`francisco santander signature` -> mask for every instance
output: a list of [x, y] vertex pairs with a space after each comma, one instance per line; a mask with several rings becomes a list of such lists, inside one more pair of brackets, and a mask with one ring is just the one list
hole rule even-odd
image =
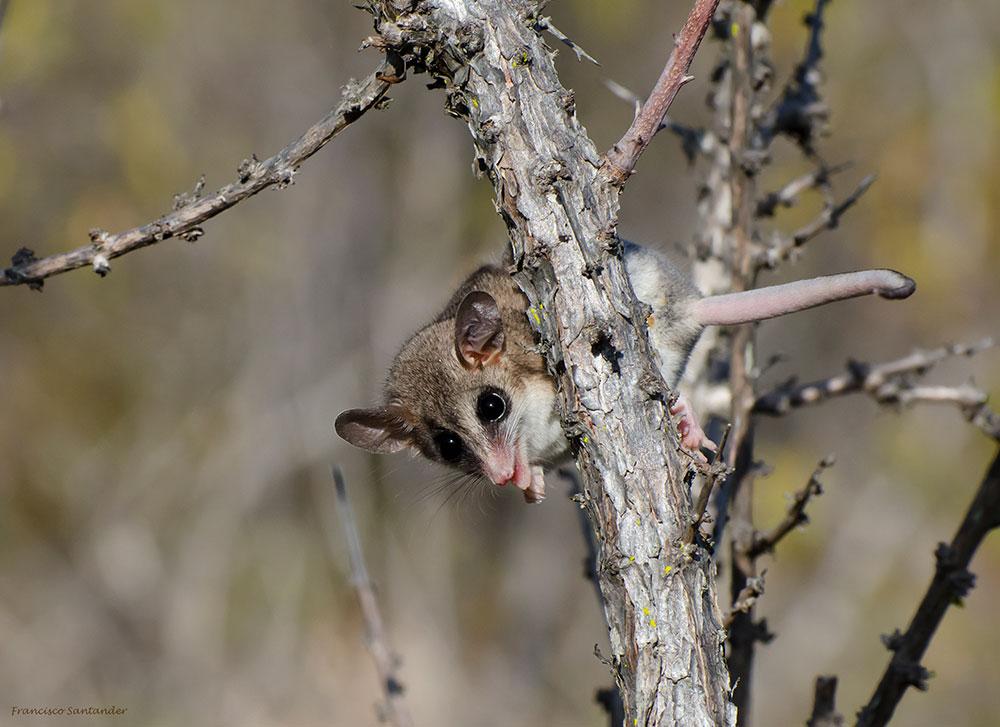
[[83, 707], [75, 706], [57, 707], [53, 706], [33, 707], [24, 707], [15, 705], [11, 707], [11, 716], [85, 716], [89, 715], [120, 716], [127, 712], [127, 708], [114, 705], [100, 707], [90, 706]]

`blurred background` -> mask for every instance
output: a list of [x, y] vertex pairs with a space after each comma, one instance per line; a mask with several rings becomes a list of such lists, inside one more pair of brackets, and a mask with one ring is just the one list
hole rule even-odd
[[[45, 718], [7, 718], [10, 706], [117, 705], [128, 709], [113, 725], [374, 725], [377, 688], [333, 510], [328, 465], [342, 464], [418, 725], [605, 725], [592, 693], [610, 678], [592, 651], [607, 638], [595, 596], [582, 575], [583, 546], [575, 507], [554, 475], [545, 505], [529, 508], [510, 491], [436, 491], [442, 472], [405, 456], [369, 457], [335, 438], [331, 425], [339, 410], [376, 401], [384, 370], [403, 339], [436, 312], [462, 277], [507, 242], [488, 183], [472, 179], [469, 135], [418, 76], [393, 89], [390, 109], [364, 117], [302, 168], [292, 188], [265, 192], [209, 223], [197, 244], [171, 240], [117, 260], [107, 280], [85, 269], [49, 280], [43, 291], [0, 289], [0, 722], [44, 724]], [[13, 0], [0, 34], [0, 245], [7, 257], [23, 244], [42, 256], [85, 244], [90, 227], [119, 230], [150, 221], [205, 173], [209, 190], [229, 182], [243, 157], [270, 155], [333, 107], [347, 78], [367, 75], [378, 57], [355, 50], [371, 29], [369, 16], [340, 1]], [[811, 243], [801, 261], [772, 280], [871, 266], [895, 266], [919, 280], [918, 294], [905, 303], [848, 302], [761, 326], [761, 351], [787, 357], [765, 379], [832, 375], [849, 357], [877, 361], [935, 345], [997, 334], [1000, 306], [1000, 6], [992, 0], [838, 0], [829, 7], [825, 64], [834, 135], [821, 146], [827, 160], [856, 162], [835, 184], [842, 197], [869, 171], [880, 179], [837, 229]], [[789, 536], [768, 568], [766, 594], [758, 607], [778, 639], [759, 650], [754, 713], [758, 725], [800, 725], [808, 715], [814, 674], [840, 674], [839, 707], [849, 716], [868, 698], [888, 658], [878, 635], [905, 626], [931, 575], [935, 544], [950, 538], [994, 450], [949, 407], [889, 412], [857, 396], [761, 423], [758, 451], [775, 469], [759, 486], [758, 523], [773, 523], [822, 455], [838, 455], [808, 528]], [[563, 81], [576, 90], [579, 115], [602, 150], [619, 137], [633, 111], [603, 88], [607, 77], [644, 94], [657, 76], [688, 2], [557, 0], [547, 7], [556, 24], [602, 62], [600, 69], [560, 53]], [[928, 692], [907, 694], [896, 719], [903, 726], [1000, 724], [999, 537], [993, 536], [972, 564], [979, 581], [964, 606], [949, 613], [924, 662], [935, 674]], [[621, 234], [664, 247], [689, 244], [696, 229], [698, 170], [689, 168], [674, 139], [664, 135], [646, 153], [624, 199]], [[787, 79], [806, 39], [800, 21], [810, 2], [785, 0], [772, 13], [778, 80]], [[989, 353], [940, 368], [933, 379], [1000, 391], [1000, 355]], [[705, 121], [706, 76], [719, 47], [707, 42], [672, 114], [688, 124]], [[794, 149], [784, 144], [762, 185], [771, 189], [803, 169]], [[816, 213], [819, 198], [777, 220], [789, 229]]]

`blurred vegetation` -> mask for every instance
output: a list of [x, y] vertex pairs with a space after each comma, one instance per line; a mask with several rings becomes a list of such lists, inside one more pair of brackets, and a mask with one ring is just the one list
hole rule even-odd
[[[607, 638], [596, 601], [581, 573], [582, 548], [575, 511], [555, 477], [545, 506], [527, 509], [511, 492], [471, 492], [455, 504], [433, 489], [440, 472], [405, 457], [370, 459], [333, 438], [335, 413], [374, 400], [394, 348], [444, 302], [451, 286], [506, 242], [486, 181], [472, 181], [469, 137], [415, 77], [395, 90], [391, 109], [364, 119], [305, 166], [290, 189], [262, 194], [212, 222], [196, 245], [173, 240], [115, 261], [104, 281], [85, 270], [51, 280], [42, 293], [5, 289], [0, 313], [0, 706], [116, 704], [129, 710], [107, 724], [353, 725], [374, 723], [375, 677], [365, 652], [338, 532], [325, 530], [329, 461], [343, 463], [419, 725], [603, 725], [592, 691], [609, 680], [592, 647]], [[330, 0], [214, 2], [14, 0], [0, 34], [0, 211], [7, 254], [24, 245], [43, 255], [84, 244], [89, 228], [121, 229], [152, 219], [205, 173], [210, 189], [232, 180], [241, 158], [276, 151], [336, 103], [344, 80], [367, 73], [376, 58], [354, 51], [369, 29], [367, 15]], [[822, 145], [828, 160], [856, 162], [839, 189], [873, 170], [880, 180], [838, 229], [817, 239], [786, 278], [875, 265], [898, 267], [919, 280], [919, 294], [904, 304], [847, 303], [762, 326], [762, 350], [787, 355], [766, 379], [834, 373], [849, 356], [877, 361], [923, 346], [996, 334], [1000, 310], [1000, 6], [991, 0], [837, 1], [830, 6], [825, 66], [835, 134]], [[951, 536], [991, 453], [991, 446], [950, 408], [886, 412], [857, 397], [762, 424], [759, 449], [775, 470], [760, 486], [759, 522], [773, 522], [823, 454], [839, 455], [808, 528], [785, 541], [770, 569], [760, 610], [779, 637], [760, 652], [755, 708], [758, 725], [800, 724], [806, 717], [814, 673], [839, 673], [844, 713], [865, 701], [888, 657], [877, 636], [905, 623], [931, 574], [933, 546]], [[642, 93], [655, 79], [687, 3], [562, 0], [547, 7], [558, 25], [604, 64], [599, 69], [561, 55], [565, 84], [576, 89], [580, 117], [602, 147], [612, 143], [632, 112], [603, 88], [606, 76]], [[906, 695], [899, 724], [985, 726], [998, 724], [1000, 545], [994, 537], [972, 565], [979, 579], [964, 608], [949, 614], [924, 663], [936, 674], [927, 693]], [[627, 237], [668, 246], [688, 243], [694, 231], [697, 175], [666, 136], [646, 153], [625, 198], [621, 229]], [[772, 27], [779, 79], [788, 75], [804, 41], [800, 20], [807, 1], [777, 3]], [[937, 377], [1000, 391], [1000, 357], [990, 354], [949, 365]], [[690, 123], [706, 120], [703, 83], [688, 85], [671, 113]], [[763, 182], [774, 186], [801, 169], [790, 148]], [[694, 70], [703, 79], [718, 48], [706, 43]]]

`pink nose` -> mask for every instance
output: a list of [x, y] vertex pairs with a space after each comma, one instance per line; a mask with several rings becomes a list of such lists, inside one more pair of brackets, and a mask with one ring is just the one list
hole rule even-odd
[[489, 476], [496, 485], [500, 486], [504, 486], [512, 481], [514, 477], [514, 468], [510, 467], [500, 471], [492, 471]]
[[486, 459], [483, 463], [483, 473], [492, 481], [497, 485], [502, 486], [506, 484], [514, 478], [516, 467], [513, 457], [499, 457], [495, 455]]

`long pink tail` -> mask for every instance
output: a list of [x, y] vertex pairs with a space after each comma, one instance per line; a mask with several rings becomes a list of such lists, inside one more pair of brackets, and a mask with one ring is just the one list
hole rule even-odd
[[767, 319], [825, 304], [831, 302], [875, 293], [886, 299], [902, 299], [912, 294], [916, 287], [915, 282], [901, 273], [887, 269], [876, 269], [831, 275], [741, 292], [718, 295], [699, 299], [693, 306], [694, 319], [701, 325], [731, 325]]

